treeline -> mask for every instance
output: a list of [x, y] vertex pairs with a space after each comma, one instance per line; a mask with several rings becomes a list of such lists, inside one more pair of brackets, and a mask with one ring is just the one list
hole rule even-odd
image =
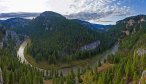
[[16, 49], [12, 42], [9, 41], [9, 43], [7, 45], [5, 44], [3, 49], [0, 49], [0, 68], [2, 69], [3, 81], [4, 79], [4, 84], [43, 84], [43, 73], [38, 70], [37, 69], [25, 64], [19, 63], [21, 62], [17, 59], [16, 55], [17, 57], [16, 53]]
[[[90, 43], [97, 41], [101, 41], [101, 44], [99, 48], [94, 50], [96, 50], [96, 53], [101, 52], [107, 49], [113, 45], [115, 41], [112, 37], [100, 31], [94, 31], [91, 29], [85, 27], [78, 23], [73, 20], [69, 20], [62, 16], [52, 12], [44, 12], [39, 16], [31, 21], [30, 22], [28, 26], [24, 28], [21, 28], [21, 32], [22, 31], [31, 37], [31, 43], [29, 47], [28, 45], [27, 53], [33, 57], [37, 62], [42, 61], [48, 61], [49, 64], [54, 64], [58, 62], [58, 61], [63, 62], [68, 62], [71, 60], [83, 59], [91, 57], [87, 52], [79, 52], [83, 54], [87, 54], [88, 55], [81, 56], [83, 57], [78, 56], [78, 55], [80, 48]], [[91, 53], [90, 51], [88, 52]], [[66, 60], [68, 61], [63, 61]], [[19, 28], [18, 30], [20, 30]]]
[[4, 84], [42, 84], [43, 82], [42, 74], [37, 70], [36, 69], [24, 64], [21, 64], [16, 58], [12, 56], [7, 54], [1, 53], [0, 60], [0, 66], [2, 69], [3, 78], [4, 80]]
[[127, 37], [126, 33], [126, 31], [128, 35], [128, 33], [131, 34], [136, 33], [138, 31], [142, 29], [146, 26], [145, 21], [140, 21], [143, 19], [141, 18], [146, 19], [146, 16], [144, 15], [137, 15], [139, 16], [134, 16], [126, 18], [123, 20], [118, 21], [115, 26], [114, 24], [110, 29], [109, 27], [108, 33], [114, 37], [115, 38], [119, 39], [120, 38], [124, 38], [126, 35]]
[[[31, 55], [37, 62], [44, 61], [48, 61], [49, 64], [56, 64], [58, 62], [63, 62], [67, 63], [74, 60], [79, 60], [93, 57], [94, 56], [98, 53], [100, 53], [106, 50], [107, 49], [111, 48], [114, 44], [116, 40], [106, 34], [100, 32], [100, 35], [99, 33], [91, 34], [94, 32], [81, 31], [75, 32], [73, 29], [71, 32], [72, 32], [72, 34], [68, 33], [66, 34], [66, 32], [68, 32], [70, 32], [71, 31], [69, 30], [65, 30], [67, 31], [63, 34], [62, 32], [54, 33], [54, 36], [47, 39], [46, 37], [41, 37], [41, 39], [33, 39], [32, 37], [32, 40], [30, 44], [27, 48], [27, 54]], [[80, 48], [90, 43], [97, 41], [99, 39], [101, 44], [96, 49], [89, 51], [81, 51]], [[39, 36], [38, 38], [40, 38]]]
[[[60, 77], [53, 80], [53, 84], [62, 84], [66, 83], [73, 84], [77, 83], [88, 84], [136, 84], [140, 83], [142, 84], [146, 84], [146, 82], [145, 77], [141, 79], [142, 73], [145, 69], [146, 65], [146, 54], [144, 54], [141, 56], [138, 55], [137, 50], [137, 49], [142, 48], [140, 49], [145, 49], [146, 47], [146, 34], [146, 30], [144, 27], [146, 24], [142, 24], [143, 28], [138, 31], [135, 33], [125, 37], [120, 41], [120, 47], [118, 52], [114, 55], [109, 55], [107, 59], [106, 60], [105, 59], [103, 64], [100, 62], [98, 62], [98, 65], [92, 68], [87, 68], [77, 72], [76, 74], [72, 74], [71, 77], [67, 76], [68, 77]], [[113, 65], [107, 68], [106, 68], [102, 65], [110, 64]], [[103, 68], [104, 70], [99, 71], [99, 68]], [[80, 72], [82, 73], [79, 73]], [[74, 78], [71, 78], [72, 77]]]
[[[58, 62], [62, 62], [67, 63], [74, 60], [81, 60], [93, 57], [94, 56], [98, 53], [101, 53], [107, 49], [111, 48], [114, 45], [115, 41], [116, 40], [112, 40], [112, 42], [108, 42], [109, 40], [103, 43], [103, 41], [96, 49], [87, 51], [85, 51], [87, 50], [83, 51], [78, 48], [75, 49], [74, 47], [76, 46], [69, 47], [63, 43], [59, 45], [62, 45], [60, 46], [58, 45], [57, 44], [51, 45], [47, 47], [46, 46], [50, 43], [46, 44], [43, 44], [43, 48], [39, 43], [37, 45], [36, 43], [34, 44], [35, 43], [30, 44], [27, 48], [27, 54], [31, 55], [34, 59], [35, 57], [36, 62], [44, 61], [48, 61], [49, 64], [56, 64]], [[62, 47], [61, 46], [63, 45], [65, 46], [62, 46], [65, 47], [62, 51], [61, 49]], [[57, 49], [52, 48], [55, 46], [59, 48]], [[70, 43], [69, 41], [68, 45]], [[52, 45], [53, 47], [51, 47]]]
[[3, 32], [0, 31], [0, 41], [2, 41], [3, 36]]
[[55, 78], [53, 80], [53, 84], [65, 84], [63, 83], [71, 84], [75, 84], [75, 82], [86, 84], [127, 84], [131, 83], [134, 84], [138, 84], [140, 80], [142, 82], [140, 83], [145, 84], [146, 82], [145, 80], [142, 80], [140, 79], [142, 74], [143, 70], [145, 70], [146, 65], [145, 60], [146, 62], [146, 55], [140, 56], [137, 55], [136, 52], [132, 51], [126, 51], [128, 52], [120, 51], [115, 55], [112, 55], [108, 56], [107, 60], [104, 61], [105, 64], [113, 64], [113, 66], [103, 71], [98, 71], [98, 67], [100, 67], [103, 65], [99, 62], [98, 64], [99, 65], [93, 68], [88, 68], [84, 70], [79, 71], [75, 74], [70, 75], [65, 77], [61, 77]]

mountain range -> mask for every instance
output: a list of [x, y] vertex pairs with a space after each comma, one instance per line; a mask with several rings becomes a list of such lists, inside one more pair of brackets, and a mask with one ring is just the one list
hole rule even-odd
[[[136, 84], [141, 83], [145, 84], [146, 70], [145, 72], [146, 62], [146, 19], [146, 15], [140, 15], [128, 17], [124, 19], [117, 22], [116, 25], [110, 25], [106, 27], [98, 24], [94, 24], [87, 22], [75, 19], [71, 20], [57, 13], [51, 11], [47, 11], [42, 13], [32, 20], [28, 19], [17, 18], [13, 18], [6, 20], [1, 20], [0, 23], [0, 68], [0, 74], [0, 78], [1, 76], [0, 82], [4, 83], [3, 82], [2, 78], [4, 78], [4, 82], [10, 84], [20, 83], [37, 84], [41, 84], [47, 81], [57, 84], [61, 83], [72, 84], [78, 84], [82, 83], [93, 84]], [[29, 41], [24, 53], [27, 60], [34, 61], [29, 63], [37, 62], [33, 66], [33, 63], [31, 68], [30, 65], [21, 63], [17, 58], [16, 51], [18, 46], [15, 47], [14, 42], [15, 41], [7, 40], [7, 44], [2, 42], [6, 40], [5, 39], [9, 38], [22, 37], [20, 36], [25, 35], [29, 36]], [[54, 70], [54, 65], [61, 66], [65, 66], [73, 61], [83, 63], [96, 60], [95, 65], [88, 66], [76, 69], [77, 67], [72, 64], [71, 65], [72, 68], [62, 69], [63, 73], [59, 71]], [[42, 75], [43, 72], [36, 69], [36, 65], [37, 67], [40, 63], [42, 68], [48, 69], [48, 67], [51, 67], [51, 70], [46, 72], [47, 75]], [[110, 49], [115, 50], [115, 46], [118, 46], [116, 54], [110, 54], [114, 52]], [[71, 73], [64, 75], [67, 71]], [[104, 30], [99, 28], [104, 27]], [[93, 56], [97, 57], [97, 60]]]
[[[28, 46], [28, 54], [29, 54], [38, 61], [45, 60], [45, 61], [49, 61], [49, 63], [55, 63], [60, 60], [61, 61], [63, 62], [78, 59], [84, 59], [89, 57], [95, 55], [95, 52], [101, 52], [108, 48], [109, 48], [114, 44], [115, 40], [104, 32], [99, 30], [101, 29], [99, 28], [105, 28], [105, 26], [97, 24], [92, 24], [88, 22], [77, 20], [70, 20], [59, 14], [54, 12], [48, 11], [41, 13], [39, 16], [31, 20], [27, 19], [17, 18], [13, 18], [6, 20], [0, 22], [1, 26], [4, 28], [12, 30], [20, 34], [22, 33], [27, 35], [30, 36], [31, 42], [30, 46]], [[83, 48], [86, 50], [84, 51], [79, 50], [84, 47], [87, 46], [91, 49], [89, 49]], [[92, 45], [97, 47], [93, 48], [95, 47], [90, 47]], [[83, 54], [81, 57], [80, 54]]]
[[[42, 13], [33, 13], [23, 12], [20, 12], [16, 13], [0, 13], [0, 24], [2, 20], [3, 22], [5, 19], [5, 22], [10, 23], [8, 22], [9, 18], [10, 20], [15, 19], [21, 19], [22, 20], [23, 18], [24, 21], [30, 19], [32, 19], [40, 15]], [[74, 20], [82, 24], [83, 25], [96, 30], [97, 29], [104, 29], [108, 27], [108, 28], [112, 25], [106, 25], [91, 23], [86, 21], [78, 20], [80, 19], [76, 19]], [[65, 15], [64, 15], [65, 17], [67, 16]]]
[[0, 13], [0, 19], [4, 19], [13, 18], [21, 18], [19, 17], [24, 18], [31, 18], [39, 16], [40, 13], [33, 13], [23, 12], [19, 12], [17, 13]]
[[[116, 39], [122, 38], [126, 35], [130, 35], [139, 30], [139, 27], [142, 26], [140, 23], [144, 22], [146, 18], [145, 17], [144, 15], [141, 15], [130, 17], [120, 21], [118, 21], [116, 25], [107, 25], [93, 24], [88, 22], [75, 19], [71, 20], [57, 13], [51, 11], [47, 11], [40, 14], [40, 15], [35, 18], [31, 20], [29, 19], [17, 18], [13, 18], [6, 20], [1, 20], [0, 23], [3, 28], [10, 29], [20, 34], [25, 34], [29, 36], [31, 40], [31, 44], [28, 46], [27, 53], [30, 55], [39, 62], [45, 60], [45, 61], [49, 61], [49, 63], [56, 63], [58, 60], [62, 62], [80, 59], [85, 59], [93, 56], [97, 52], [101, 52], [109, 48], [115, 43]], [[92, 46], [96, 46], [97, 47], [92, 47]], [[81, 50], [85, 49], [84, 50], [84, 51]]]
[[92, 23], [89, 22], [76, 19], [73, 20], [77, 22], [78, 22], [82, 25], [88, 28], [95, 30], [95, 31], [98, 30], [98, 31], [101, 30], [105, 31], [113, 25], [105, 25]]
[[[55, 62], [59, 60], [63, 62], [68, 61], [70, 61], [76, 59], [81, 59], [88, 58], [90, 53], [94, 55], [96, 50], [96, 52], [97, 52], [105, 50], [105, 49], [110, 47], [114, 42], [114, 40], [111, 40], [112, 38], [104, 33], [99, 31], [95, 31], [89, 28], [87, 27], [89, 26], [84, 26], [81, 24], [73, 20], [66, 19], [65, 17], [59, 14], [53, 12], [47, 11], [46, 11], [39, 16], [32, 20], [25, 30], [27, 30], [26, 32], [28, 33], [32, 40], [32, 43], [28, 49], [29, 54], [30, 54], [35, 58], [40, 61], [43, 56], [43, 59], [49, 59], [50, 63], [53, 61], [54, 64]], [[102, 44], [98, 45], [100, 44], [94, 45], [98, 47], [95, 47], [94, 49], [87, 52], [85, 51], [80, 51], [80, 48], [86, 45], [91, 44], [98, 41]], [[81, 52], [84, 55], [80, 56]], [[109, 41], [108, 43], [104, 43], [107, 41]]]

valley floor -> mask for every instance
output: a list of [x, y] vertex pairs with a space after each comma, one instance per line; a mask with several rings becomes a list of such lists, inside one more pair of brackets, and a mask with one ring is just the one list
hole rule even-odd
[[117, 43], [110, 49], [106, 51], [101, 54], [99, 54], [96, 56], [90, 59], [82, 60], [74, 61], [69, 64], [52, 65], [50, 65], [46, 62], [44, 62], [36, 63], [34, 59], [30, 55], [26, 54], [26, 49], [28, 48], [26, 48], [30, 41], [29, 39], [28, 39], [24, 41], [21, 45], [17, 53], [18, 55], [18, 59], [19, 57], [22, 63], [24, 62], [31, 65], [32, 66], [36, 67], [41, 70], [48, 70], [53, 68], [54, 69], [59, 69], [60, 72], [63, 72], [63, 74], [66, 74], [73, 69], [76, 70], [78, 69], [76, 68], [83, 67], [87, 67], [88, 65], [92, 66], [96, 66], [98, 62], [99, 58], [101, 62], [102, 61], [107, 58], [108, 55], [113, 54], [118, 51], [119, 44]]

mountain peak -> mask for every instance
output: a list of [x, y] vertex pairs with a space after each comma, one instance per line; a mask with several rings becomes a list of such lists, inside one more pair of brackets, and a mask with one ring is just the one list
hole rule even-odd
[[50, 11], [46, 11], [42, 13], [41, 12], [40, 16], [45, 17], [65, 17], [57, 13]]

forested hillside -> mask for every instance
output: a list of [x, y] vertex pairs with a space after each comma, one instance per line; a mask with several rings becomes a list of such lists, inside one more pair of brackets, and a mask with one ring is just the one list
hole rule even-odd
[[[27, 53], [37, 60], [37, 62], [42, 61], [48, 61], [49, 64], [55, 64], [58, 62], [69, 62], [73, 60], [80, 59], [85, 59], [91, 57], [99, 52], [101, 52], [109, 48], [115, 43], [115, 39], [114, 39], [105, 33], [98, 31], [94, 31], [91, 29], [83, 26], [77, 22], [73, 20], [69, 20], [62, 16], [62, 15], [49, 11], [48, 11], [41, 14], [30, 22], [29, 25], [24, 28], [22, 28], [23, 32], [25, 32], [29, 35], [31, 40], [31, 44], [28, 46]], [[98, 45], [93, 45], [98, 47], [95, 47], [97, 48], [87, 51], [82, 51], [80, 48], [84, 46], [98, 41], [101, 43]]]
[[[137, 23], [133, 24], [134, 27], [127, 27], [128, 29], [130, 28], [134, 28], [138, 29], [134, 32], [132, 30], [127, 36], [125, 33], [124, 37], [122, 33], [121, 34], [122, 36], [119, 41], [120, 45], [119, 51], [114, 55], [107, 56], [109, 57], [103, 61], [105, 62], [101, 63], [99, 62], [97, 66], [93, 68], [89, 68], [77, 71], [80, 72], [76, 75], [71, 75], [70, 73], [69, 77], [65, 77], [68, 80], [64, 80], [61, 78], [56, 78], [53, 83], [56, 84], [62, 81], [58, 81], [61, 80], [71, 83], [69, 84], [73, 84], [75, 83], [74, 79], [78, 78], [78, 83], [89, 84], [140, 84], [146, 84], [145, 77], [144, 73], [142, 77], [142, 72], [145, 71], [146, 63], [146, 49], [145, 51], [146, 45], [146, 27], [145, 16], [136, 16], [134, 17], [130, 17], [130, 20], [137, 21]], [[126, 19], [122, 21], [126, 22], [125, 23], [121, 29], [122, 30], [126, 27], [124, 27], [127, 23], [129, 18]], [[119, 35], [121, 31], [117, 31], [117, 35]], [[119, 23], [116, 23], [118, 24], [114, 26], [116, 27], [120, 26], [119, 25]], [[138, 19], [133, 19], [133, 18], [137, 18]], [[121, 37], [121, 36], [117, 36], [117, 37]], [[68, 78], [70, 77], [74, 77], [72, 78]], [[144, 18], [143, 20], [141, 19]]]
[[[10, 38], [8, 42], [8, 43], [4, 45], [3, 44], [3, 48], [0, 48], [0, 67], [2, 71], [1, 73], [2, 75], [2, 81], [0, 78], [0, 83], [9, 84], [42, 84], [43, 82], [43, 73], [42, 73], [36, 69], [28, 65], [20, 63], [19, 59], [17, 57], [17, 52], [16, 54], [17, 50], [15, 45], [14, 47], [14, 43]], [[4, 38], [5, 34], [6, 33], [0, 33], [1, 34], [0, 39]]]
[[3, 36], [3, 32], [1, 30], [0, 32], [0, 43], [2, 40]]
[[120, 38], [124, 37], [126, 35], [127, 36], [134, 33], [139, 30], [140, 30], [142, 26], [143, 25], [139, 24], [145, 22], [146, 18], [146, 16], [144, 15], [137, 15], [139, 16], [134, 16], [126, 18], [123, 20], [118, 21], [116, 24], [117, 25], [112, 26], [109, 30], [108, 32], [110, 32], [110, 33], [113, 37]]
[[30, 67], [29, 65], [21, 64], [16, 57], [16, 55], [13, 55], [6, 50], [4, 50], [0, 49], [0, 66], [2, 70], [3, 80], [4, 84], [18, 84], [16, 83], [21, 84], [42, 84], [43, 82], [43, 74], [34, 68]]

